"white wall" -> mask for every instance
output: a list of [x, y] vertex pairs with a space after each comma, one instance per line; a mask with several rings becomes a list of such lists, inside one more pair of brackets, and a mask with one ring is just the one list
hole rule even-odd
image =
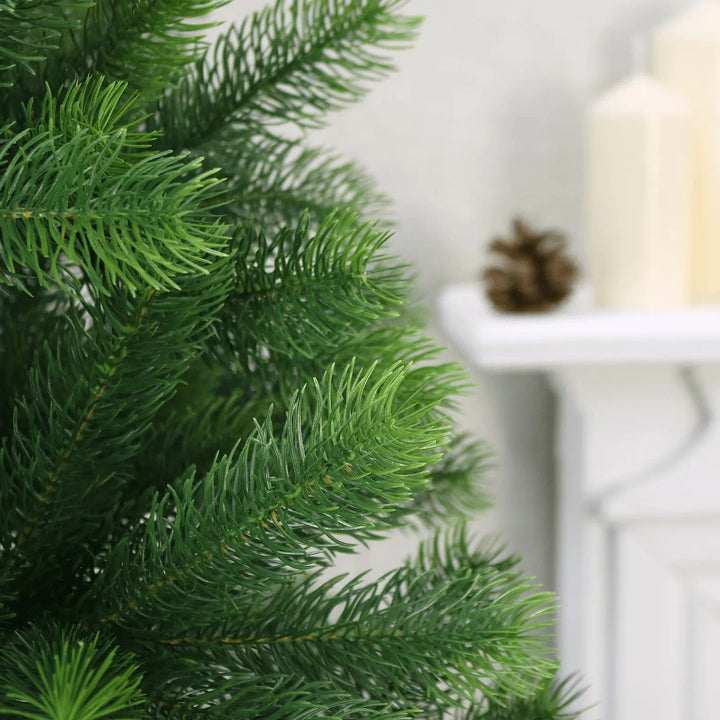
[[[505, 230], [512, 214], [521, 213], [532, 221], [565, 229], [582, 258], [584, 113], [590, 98], [631, 70], [633, 38], [644, 38], [656, 23], [690, 2], [679, 0], [410, 0], [407, 11], [427, 17], [416, 47], [397, 56], [399, 72], [377, 87], [364, 102], [332, 117], [330, 126], [319, 134], [320, 140], [363, 164], [376, 177], [381, 188], [395, 200], [394, 215], [398, 225], [393, 248], [416, 264], [419, 289], [431, 302], [439, 288], [448, 283], [476, 278], [482, 263], [482, 249], [490, 237]], [[550, 394], [540, 379], [529, 377], [519, 393], [500, 379], [484, 379], [476, 394], [465, 403], [465, 424], [487, 436], [499, 446], [501, 470], [497, 484], [498, 507], [484, 522], [483, 527], [502, 532], [511, 546], [526, 555], [526, 569], [551, 586], [552, 464], [547, 449], [551, 431], [549, 426]], [[498, 420], [506, 407], [521, 404], [527, 408], [527, 423], [501, 438]], [[238, 17], [265, 4], [256, 0], [237, 0], [222, 10], [223, 17]], [[397, 551], [406, 551], [408, 541], [397, 541]], [[383, 553], [383, 563], [391, 564], [390, 554]]]
[[590, 98], [631, 70], [633, 38], [647, 38], [648, 30], [679, 7], [691, 4], [684, 0], [546, 0], [410, 0], [407, 11], [427, 18], [416, 46], [398, 57], [400, 72], [378, 86], [362, 104], [334, 117], [323, 137], [340, 150], [364, 163], [396, 201], [397, 247], [419, 267], [419, 285], [430, 293], [446, 282], [474, 278], [481, 263], [481, 248], [490, 236], [505, 230], [511, 214], [521, 212], [535, 222], [560, 226], [578, 241], [582, 231], [582, 215], [584, 112]]

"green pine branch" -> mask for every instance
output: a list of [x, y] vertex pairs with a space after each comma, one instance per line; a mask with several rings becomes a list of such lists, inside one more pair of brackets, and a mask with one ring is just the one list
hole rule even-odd
[[403, 300], [406, 288], [401, 266], [393, 263], [382, 251], [388, 235], [369, 224], [359, 224], [354, 214], [327, 217], [315, 234], [311, 232], [308, 215], [304, 215], [295, 227], [282, 230], [271, 240], [248, 226], [243, 227], [236, 239], [237, 288], [223, 310], [220, 340], [242, 367], [259, 364], [260, 356], [282, 354], [295, 358], [315, 356], [320, 348], [342, 344], [352, 338], [360, 328], [383, 317], [391, 316]]
[[409, 511], [408, 516], [411, 523], [417, 526], [435, 527], [456, 519], [478, 515], [490, 506], [490, 499], [480, 481], [491, 467], [492, 454], [486, 443], [476, 440], [465, 434], [460, 434], [453, 437], [447, 450], [438, 464], [431, 468], [428, 484], [414, 495], [412, 502], [404, 510]]
[[180, 662], [172, 655], [164, 655], [151, 664], [145, 683], [150, 687], [148, 702], [148, 716], [160, 720], [186, 720], [199, 717], [211, 720], [224, 720], [231, 717], [235, 720], [285, 720], [290, 717], [306, 720], [318, 719], [329, 720], [411, 720], [417, 717], [414, 713], [394, 710], [390, 705], [338, 690], [324, 683], [307, 681], [298, 675], [265, 674], [261, 677], [253, 673], [185, 659]]
[[[134, 472], [127, 489], [128, 506], [122, 508], [123, 518], [133, 518], [147, 511], [155, 492], [164, 492], [168, 485], [180, 489], [184, 479], [193, 471], [201, 477], [209, 471], [218, 455], [230, 454], [240, 438], [247, 438], [255, 428], [255, 418], [267, 415], [270, 403], [266, 398], [252, 394], [244, 385], [242, 377], [230, 373], [204, 356], [191, 365], [175, 395], [159, 412], [153, 424], [144, 435], [142, 451], [136, 456]], [[276, 410], [273, 416], [281, 418], [281, 413]]]
[[302, 127], [317, 127], [327, 112], [357, 100], [365, 94], [369, 83], [384, 77], [395, 68], [386, 51], [407, 46], [415, 35], [420, 20], [398, 14], [404, 0], [278, 0], [274, 5], [252, 15], [221, 37], [216, 45], [170, 93], [161, 99], [156, 120], [165, 146], [189, 149], [223, 141], [224, 133], [238, 127], [261, 127], [271, 123], [294, 123]]
[[13, 409], [18, 398], [23, 394], [28, 368], [32, 363], [35, 353], [41, 350], [43, 344], [56, 327], [60, 317], [68, 310], [70, 299], [67, 294], [59, 292], [54, 288], [50, 289], [42, 288], [31, 277], [27, 277], [22, 283], [31, 293], [2, 286], [0, 290], [0, 438], [7, 437], [12, 431], [12, 421]]
[[466, 372], [459, 364], [452, 362], [440, 362], [439, 357], [442, 351], [435, 342], [423, 334], [418, 328], [401, 324], [396, 326], [396, 317], [370, 324], [345, 343], [334, 349], [334, 355], [341, 363], [349, 362], [354, 358], [365, 366], [374, 364], [382, 371], [389, 370], [396, 362], [411, 366], [406, 382], [399, 388], [399, 398], [411, 405], [419, 396], [432, 404], [444, 418], [447, 412], [456, 408], [456, 397], [470, 386]]
[[[99, 2], [95, 0], [53, 0], [52, 5], [66, 6], [76, 11], [53, 19], [54, 41], [41, 57], [32, 58], [40, 63], [35, 67], [22, 66], [15, 73], [15, 80], [25, 100], [41, 97], [46, 83], [55, 88], [70, 80], [81, 80], [91, 75], [124, 82], [147, 100], [155, 100], [166, 88], [185, 74], [189, 65], [199, 60], [207, 48], [202, 34], [216, 24], [201, 19], [211, 11], [225, 4], [229, 0], [127, 0], [123, 2]], [[27, 5], [48, 6], [46, 2], [24, 0]], [[49, 24], [50, 15], [44, 22]], [[30, 37], [38, 38], [37, 32]]]
[[337, 380], [332, 369], [319, 382], [296, 395], [288, 411], [284, 428], [276, 437], [269, 421], [259, 425], [236, 453], [220, 458], [201, 481], [190, 478], [179, 493], [171, 490], [154, 502], [149, 517], [111, 551], [104, 571], [96, 581], [86, 609], [101, 622], [134, 634], [138, 625], [176, 623], [185, 617], [188, 623], [214, 617], [233, 606], [234, 588], [241, 585], [248, 597], [268, 586], [326, 563], [333, 553], [352, 551], [356, 543], [380, 537], [385, 529], [397, 524], [391, 518], [392, 509], [409, 500], [413, 491], [426, 483], [428, 466], [438, 458], [448, 430], [445, 419], [432, 417], [435, 403], [419, 396], [408, 402], [399, 392], [410, 371], [401, 364], [383, 373], [347, 368]]
[[359, 325], [355, 334], [338, 344], [334, 343], [318, 347], [315, 354], [307, 357], [273, 353], [254, 352], [248, 361], [242, 362], [238, 355], [229, 358], [222, 352], [220, 360], [246, 396], [267, 410], [271, 404], [277, 417], [284, 413], [295, 388], [300, 387], [321, 375], [330, 364], [335, 363], [341, 367], [352, 362], [364, 367], [375, 365], [382, 371], [389, 369], [397, 362], [411, 365], [412, 369], [399, 391], [408, 398], [417, 393], [433, 398], [443, 412], [455, 408], [454, 395], [468, 387], [466, 372], [455, 363], [438, 363], [439, 350], [432, 340], [426, 337], [416, 328], [399, 325], [392, 319], [377, 322], [369, 319]]
[[[201, 476], [208, 471], [216, 454], [229, 454], [239, 438], [246, 438], [254, 428], [253, 418], [272, 414], [273, 422], [283, 423], [294, 389], [313, 382], [335, 359], [341, 368], [352, 362], [364, 367], [376, 366], [378, 372], [389, 370], [399, 362], [411, 367], [397, 393], [411, 403], [414, 395], [421, 394], [437, 403], [438, 409], [450, 409], [452, 393], [463, 388], [466, 380], [464, 372], [452, 363], [437, 365], [437, 349], [430, 340], [402, 328], [384, 327], [362, 333], [327, 354], [320, 347], [314, 357], [303, 358], [278, 354], [257, 359], [258, 364], [251, 371], [244, 366], [232, 368], [208, 355], [199, 360], [184, 378], [181, 389], [162, 411], [156, 424], [145, 437], [145, 449], [137, 458], [134, 484], [138, 499], [177, 481], [192, 465]], [[487, 452], [480, 443], [462, 442], [455, 438], [439, 464], [430, 468], [429, 485], [415, 493], [411, 502], [396, 512], [397, 521], [431, 523], [432, 507], [440, 513], [434, 524], [487, 507], [487, 498], [477, 481], [485, 470]], [[146, 503], [136, 507], [146, 511]], [[428, 489], [437, 483], [437, 490]]]
[[493, 701], [485, 702], [469, 710], [457, 714], [456, 720], [578, 720], [582, 711], [577, 708], [584, 691], [580, 686], [578, 678], [571, 676], [561, 680], [555, 677], [549, 677], [539, 682], [534, 692], [526, 696], [505, 698], [502, 702]]
[[0, 4], [0, 88], [11, 88], [15, 83], [15, 75], [20, 72], [31, 75], [37, 75], [39, 65], [55, 50], [59, 47], [61, 37], [64, 32], [79, 28], [81, 22], [79, 12], [92, 6], [94, 0], [16, 0]]
[[144, 698], [140, 689], [141, 677], [138, 667], [133, 658], [97, 635], [89, 635], [79, 628], [53, 625], [26, 628], [19, 632], [0, 651], [0, 715], [4, 718], [22, 718], [29, 720], [139, 720], [146, 716], [143, 710]]
[[[218, 346], [214, 335], [208, 340], [206, 353], [184, 377], [179, 390], [160, 412], [154, 425], [144, 437], [144, 449], [137, 457], [131, 495], [138, 500], [133, 506], [138, 512], [145, 512], [149, 506], [148, 497], [170, 485], [179, 487], [178, 482], [192, 467], [201, 476], [208, 471], [217, 453], [229, 454], [240, 438], [246, 438], [254, 429], [254, 419], [271, 413], [274, 423], [283, 423], [296, 387], [312, 383], [335, 361], [341, 368], [352, 362], [361, 367], [376, 366], [378, 371], [390, 370], [397, 361], [411, 367], [398, 392], [410, 402], [414, 394], [421, 394], [437, 403], [438, 409], [452, 409], [452, 394], [466, 386], [466, 374], [454, 363], [437, 364], [438, 350], [430, 340], [401, 326], [380, 326], [364, 318], [370, 329], [358, 332], [341, 345], [328, 347], [318, 344], [316, 353], [307, 357], [282, 353], [255, 353], [247, 364], [225, 356], [217, 360]], [[409, 523], [418, 511], [430, 524], [431, 505], [443, 511], [448, 518], [486, 507], [486, 497], [475, 481], [484, 470], [482, 447], [468, 441], [460, 449], [453, 440], [448, 457], [430, 470], [430, 482], [438, 485], [437, 491], [419, 490], [407, 508], [398, 509], [397, 520], [404, 516]], [[464, 450], [468, 456], [459, 457]]]
[[[183, 479], [193, 472], [201, 476], [208, 472], [218, 454], [229, 454], [240, 439], [247, 437], [254, 428], [254, 418], [263, 414], [265, 410], [248, 400], [242, 391], [235, 390], [226, 395], [219, 393], [212, 369], [201, 362], [184, 376], [183, 383], [190, 382], [193, 389], [197, 391], [197, 397], [184, 397], [183, 388], [161, 410], [152, 426], [143, 437], [143, 448], [136, 458], [135, 469], [126, 494], [130, 505], [122, 510], [126, 518], [134, 517], [150, 508], [154, 492], [164, 492], [167, 486], [181, 487]], [[187, 375], [197, 375], [189, 379]]]
[[80, 73], [89, 66], [91, 72], [116, 80], [124, 81], [147, 96], [157, 96], [183, 74], [189, 64], [198, 60], [204, 50], [203, 33], [215, 24], [197, 21], [229, 0], [127, 0], [123, 2], [97, 2], [85, 18], [81, 36], [77, 39], [76, 54], [65, 61]]
[[[89, 548], [101, 546], [111, 529], [108, 525], [114, 507], [122, 500], [123, 485], [127, 482], [144, 435], [161, 405], [171, 396], [192, 358], [201, 350], [208, 328], [229, 291], [229, 263], [223, 263], [212, 277], [202, 275], [183, 280], [183, 292], [161, 294], [151, 290], [135, 297], [118, 288], [109, 296], [94, 297], [83, 306], [72, 306], [59, 323], [58, 331], [31, 366], [26, 394], [15, 406], [14, 433], [0, 450], [0, 504], [4, 509], [0, 524], [0, 578], [15, 577], [24, 612], [36, 601], [42, 604], [58, 602], [79, 583], [79, 568], [94, 562]], [[67, 587], [64, 581], [68, 574], [75, 579]], [[41, 566], [33, 561], [39, 554], [44, 558]]]
[[573, 686], [558, 680], [544, 640], [553, 599], [517, 574], [516, 561], [491, 547], [470, 548], [463, 529], [425, 545], [416, 559], [381, 578], [326, 578], [335, 557], [403, 526], [443, 522], [479, 508], [485, 498], [476, 481], [488, 464], [485, 447], [455, 433], [448, 415], [467, 379], [402, 312], [409, 286], [406, 268], [387, 255], [385, 226], [366, 221], [382, 204], [365, 173], [325, 151], [306, 147], [304, 135], [392, 70], [390, 51], [410, 43], [419, 22], [401, 13], [406, 0], [281, 0], [230, 29], [211, 50], [201, 47], [206, 14], [223, 0], [13, 0], [0, 5], [0, 85], [6, 89], [0, 109], [0, 639], [0, 717], [40, 720], [343, 719], [568, 720], [575, 717]]
[[15, 614], [11, 609], [16, 600], [16, 595], [6, 586], [10, 583], [3, 583], [0, 587], [0, 637], [4, 636], [6, 631], [11, 629]]
[[213, 254], [220, 255], [226, 245], [225, 226], [211, 219], [202, 206], [212, 202], [218, 181], [206, 173], [187, 176], [200, 167], [200, 160], [191, 161], [165, 153], [151, 153], [145, 149], [152, 136], [130, 131], [121, 120], [129, 106], [121, 103], [125, 85], [89, 79], [56, 96], [49, 90], [31, 128], [16, 133], [5, 127], [0, 144], [0, 282], [22, 285], [27, 269], [33, 272], [43, 286], [63, 282], [61, 267], [66, 261], [79, 265], [97, 289], [120, 280], [133, 291], [147, 285], [158, 290], [177, 287], [176, 276], [206, 270]]
[[[455, 534], [422, 547], [419, 557], [372, 583], [361, 577], [346, 581], [335, 579], [320, 582], [316, 576], [293, 583], [285, 582], [261, 601], [238, 602], [237, 610], [220, 619], [209, 617], [171, 635], [163, 628], [138, 639], [139, 653], [149, 652], [155, 667], [172, 656], [221, 668], [220, 674], [236, 675], [250, 671], [260, 677], [277, 672], [289, 676], [299, 673], [309, 682], [320, 682], [354, 696], [391, 704], [394, 710], [431, 713], [439, 708], [459, 707], [481, 694], [499, 701], [509, 693], [527, 694], [553, 670], [554, 662], [543, 657], [541, 630], [549, 624], [548, 605], [553, 597], [540, 592], [512, 568], [516, 560], [499, 556], [489, 549], [469, 550], [462, 534]], [[454, 658], [450, 666], [444, 658]]]
[[219, 209], [231, 223], [251, 223], [270, 236], [282, 228], [294, 225], [302, 214], [306, 213], [313, 228], [318, 228], [329, 215], [340, 210], [347, 210], [360, 214], [365, 218], [376, 217], [386, 210], [389, 201], [377, 192], [371, 178], [355, 164], [341, 159], [332, 153], [316, 148], [305, 148], [298, 140], [289, 140], [269, 135], [253, 135], [241, 131], [235, 142], [220, 149], [207, 148], [205, 166], [217, 168], [226, 181], [222, 197], [225, 202]]

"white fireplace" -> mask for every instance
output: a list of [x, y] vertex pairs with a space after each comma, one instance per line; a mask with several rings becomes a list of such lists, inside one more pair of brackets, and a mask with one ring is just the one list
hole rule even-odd
[[[590, 689], [585, 701], [599, 703], [587, 718], [608, 720], [716, 720], [720, 715], [720, 307], [699, 307], [675, 313], [647, 314], [575, 308], [537, 316], [501, 315], [490, 310], [477, 285], [450, 286], [440, 297], [439, 312], [442, 329], [474, 367], [510, 378], [540, 371], [548, 375], [556, 396], [556, 527], [555, 561], [559, 602], [559, 646], [564, 672], [581, 671]], [[512, 413], [504, 412], [505, 422], [512, 423]]]

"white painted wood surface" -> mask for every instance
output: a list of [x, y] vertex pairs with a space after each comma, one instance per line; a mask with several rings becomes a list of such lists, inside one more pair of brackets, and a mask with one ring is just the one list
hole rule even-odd
[[556, 313], [534, 317], [505, 316], [490, 311], [477, 286], [455, 286], [444, 291], [439, 304], [440, 322], [447, 334], [475, 367], [511, 378], [525, 372], [547, 371], [556, 393], [557, 525], [557, 589], [560, 597], [559, 648], [565, 671], [581, 670], [591, 688], [586, 700], [598, 705], [586, 715], [591, 720], [717, 720], [720, 716], [720, 308], [704, 307], [680, 313], [650, 314], [595, 311], [583, 305], [582, 292], [572, 307]]
[[455, 344], [479, 367], [502, 370], [553, 370], [560, 367], [650, 364], [677, 364], [720, 361], [720, 312], [716, 306], [695, 306], [691, 311], [658, 313], [632, 313], [613, 310], [599, 311], [588, 307], [588, 290], [581, 288], [571, 306], [566, 310], [535, 316], [506, 315], [491, 312], [478, 284], [462, 284], [447, 288], [440, 296], [439, 309], [442, 325]]

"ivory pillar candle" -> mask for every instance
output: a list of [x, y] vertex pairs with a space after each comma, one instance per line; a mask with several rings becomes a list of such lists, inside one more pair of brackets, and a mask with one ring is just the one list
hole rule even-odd
[[689, 100], [692, 116], [692, 153], [693, 193], [690, 270], [690, 292], [694, 300], [720, 301], [720, 16], [720, 3], [706, 2], [693, 7], [659, 28], [653, 36], [653, 73], [660, 81]]
[[690, 119], [687, 102], [648, 76], [638, 75], [613, 89], [594, 103], [590, 112], [588, 225], [595, 301], [600, 306], [645, 310], [670, 309], [686, 303], [690, 217]]

